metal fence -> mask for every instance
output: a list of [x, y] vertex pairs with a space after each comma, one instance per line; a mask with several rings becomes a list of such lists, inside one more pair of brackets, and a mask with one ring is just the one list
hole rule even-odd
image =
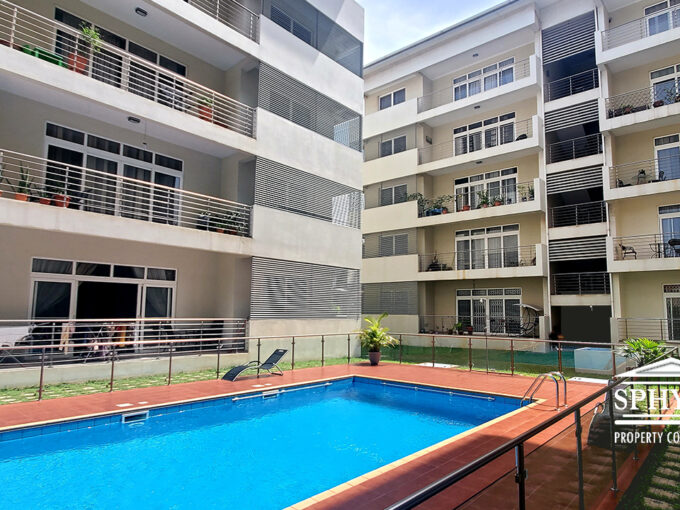
[[492, 190], [465, 193], [449, 196], [441, 196], [435, 199], [419, 199], [418, 212], [419, 217], [432, 216], [454, 212], [463, 212], [468, 210], [502, 206], [515, 204], [521, 202], [533, 201], [535, 197], [534, 181], [504, 185], [495, 190], [496, 196]]
[[49, 206], [61, 207], [88, 212], [117, 216], [138, 220], [243, 236], [250, 236], [251, 206], [119, 175], [61, 163], [6, 150], [0, 150], [0, 179], [0, 194], [3, 198], [34, 202]]
[[593, 155], [600, 154], [603, 152], [602, 138], [600, 133], [594, 134], [554, 143], [550, 144], [548, 148], [548, 163], [555, 163]]
[[680, 157], [676, 156], [617, 165], [610, 168], [610, 182], [611, 188], [620, 188], [644, 184], [674, 180], [680, 179]]
[[624, 340], [630, 338], [638, 338], [645, 337], [653, 340], [665, 342], [680, 342], [680, 319], [632, 318], [616, 318], [616, 328], [619, 340]]
[[506, 248], [475, 250], [459, 250], [455, 252], [419, 255], [419, 271], [421, 272], [502, 268], [536, 266], [536, 245], [531, 245]]
[[254, 41], [259, 42], [259, 15], [234, 0], [183, 0], [186, 2]]
[[617, 237], [613, 238], [614, 252], [614, 260], [639, 260], [652, 259], [673, 258], [680, 257], [680, 233], [671, 232], [667, 232], [662, 234], [653, 234], [633, 236]]
[[553, 81], [545, 84], [545, 97], [546, 101], [551, 101], [583, 92], [599, 87], [599, 74], [597, 68], [586, 71]]
[[4, 0], [0, 0], [0, 43], [31, 56], [94, 79], [105, 84], [122, 89], [165, 106], [250, 137], [255, 137], [255, 109], [228, 97], [106, 42], [89, 37], [82, 31], [42, 16]]
[[[424, 164], [456, 156], [475, 152], [501, 145], [506, 145], [533, 137], [532, 119], [528, 119], [504, 124], [500, 127], [509, 131], [503, 132], [501, 138], [496, 135], [492, 136], [485, 136], [485, 130], [483, 130], [474, 144], [466, 143], [461, 146], [459, 151], [455, 151], [455, 144], [454, 140], [418, 149], [418, 164]], [[511, 132], [513, 136], [506, 136]]]
[[605, 222], [607, 217], [606, 214], [606, 203], [602, 201], [596, 202], [589, 202], [577, 204], [554, 207], [550, 209], [550, 227], [558, 227], [582, 225]]
[[659, 33], [661, 33], [680, 26], [680, 18], [677, 12], [680, 10], [676, 5], [670, 8], [657, 11], [652, 15], [647, 17], [636, 19], [616, 27], [611, 28], [602, 32], [602, 42], [603, 50], [607, 50], [631, 42], [643, 39]]
[[605, 107], [607, 114], [607, 118], [619, 117], [646, 110], [680, 102], [680, 89], [676, 83], [672, 81], [669, 83], [665, 83], [609, 97], [605, 101]]
[[606, 272], [585, 272], [583, 273], [560, 273], [551, 275], [551, 294], [556, 295], [581, 295], [604, 294], [610, 294], [610, 287], [609, 274]]
[[502, 313], [497, 315], [419, 315], [419, 329], [421, 336], [434, 333], [441, 335], [457, 335], [474, 336], [476, 340], [472, 344], [464, 346], [470, 349], [478, 348], [477, 341], [481, 335], [490, 335], [512, 337], [538, 338], [540, 331], [538, 316], [524, 314], [517, 308], [518, 315], [506, 315]]
[[[456, 101], [454, 94], [454, 86], [450, 86], [422, 96], [417, 99], [417, 109], [419, 113]], [[499, 86], [492, 89], [501, 88], [506, 85], [522, 79], [530, 75], [530, 58], [519, 61], [513, 64], [514, 67], [512, 79], [508, 80], [506, 76], [503, 83], [499, 83]], [[478, 95], [481, 101], [485, 96], [484, 92], [489, 92], [486, 90]], [[498, 69], [494, 69], [492, 73], [498, 73]], [[468, 96], [460, 99], [468, 99], [473, 96]]]

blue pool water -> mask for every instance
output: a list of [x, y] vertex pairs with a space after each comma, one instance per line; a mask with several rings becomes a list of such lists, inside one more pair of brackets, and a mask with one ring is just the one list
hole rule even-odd
[[152, 410], [147, 421], [123, 425], [119, 416], [0, 434], [0, 509], [220, 509], [281, 509], [518, 408], [520, 400], [463, 393], [442, 392], [357, 377], [333, 382], [326, 386], [312, 385], [266, 398], [225, 399]]

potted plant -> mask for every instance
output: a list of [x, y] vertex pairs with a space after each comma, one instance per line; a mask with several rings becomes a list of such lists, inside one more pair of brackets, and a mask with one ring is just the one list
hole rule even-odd
[[206, 121], [211, 122], [213, 118], [213, 100], [206, 96], [202, 96], [198, 100], [199, 104], [198, 108], [199, 118]]
[[455, 324], [455, 328], [454, 328], [457, 334], [462, 334], [463, 330], [463, 326], [462, 322], [458, 322]]
[[504, 199], [502, 196], [498, 196], [494, 198], [494, 206], [500, 206], [504, 203]]
[[82, 74], [86, 74], [89, 62], [89, 56], [90, 50], [95, 53], [99, 53], [101, 49], [101, 35], [98, 28], [91, 25], [83, 21], [80, 26], [81, 30], [81, 36], [75, 44], [74, 50], [68, 55], [68, 68]]
[[14, 192], [15, 196], [14, 195], [15, 200], [22, 201], [27, 201], [30, 193], [33, 186], [33, 179], [28, 172], [20, 162], [20, 171], [18, 179], [14, 186], [8, 179], [8, 183]]
[[428, 214], [430, 201], [423, 196], [422, 193], [417, 192], [407, 195], [407, 201], [417, 200], [418, 206], [418, 211], [419, 217], [425, 215], [429, 216], [431, 214]]
[[625, 341], [623, 346], [620, 350], [621, 354], [628, 359], [633, 360], [638, 368], [642, 366], [658, 359], [666, 353], [665, 345], [663, 342], [659, 342], [646, 338], [632, 338]]
[[472, 325], [468, 325], [466, 328], [468, 335], [472, 335], [474, 331], [474, 327]]
[[480, 191], [478, 192], [477, 192], [479, 207], [483, 208], [487, 208], [488, 207], [490, 202], [488, 193], [484, 191]]
[[530, 185], [529, 188], [529, 200], [534, 200], [534, 189], [533, 185]]
[[366, 317], [365, 320], [369, 325], [359, 333], [359, 337], [362, 348], [368, 349], [370, 364], [373, 366], [378, 365], [381, 355], [381, 348], [386, 347], [391, 347], [397, 345], [398, 341], [393, 337], [388, 334], [388, 328], [381, 326], [381, 321], [389, 314], [383, 313], [377, 318]]
[[624, 115], [629, 114], [633, 112], [633, 106], [631, 105], [625, 105], [621, 107], [622, 113]]
[[51, 205], [52, 200], [51, 199], [50, 194], [44, 189], [40, 190], [37, 190], [37, 194], [39, 198], [39, 203], [45, 205]]
[[65, 183], [60, 183], [56, 185], [49, 186], [52, 193], [52, 201], [55, 206], [60, 207], [67, 208], [70, 204], [71, 198], [67, 195]]

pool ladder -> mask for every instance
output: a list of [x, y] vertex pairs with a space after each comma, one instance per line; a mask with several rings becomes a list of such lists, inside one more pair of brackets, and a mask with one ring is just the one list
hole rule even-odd
[[520, 406], [526, 401], [531, 402], [535, 394], [548, 377], [554, 381], [556, 390], [556, 405], [555, 410], [558, 410], [560, 406], [560, 397], [559, 380], [563, 382], [564, 401], [562, 406], [567, 407], [567, 380], [563, 373], [555, 371], [543, 373], [541, 374], [534, 379], [522, 398]]

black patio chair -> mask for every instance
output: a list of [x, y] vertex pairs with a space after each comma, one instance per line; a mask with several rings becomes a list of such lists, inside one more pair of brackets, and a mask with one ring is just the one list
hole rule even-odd
[[[246, 370], [267, 370], [269, 374], [282, 376], [283, 372], [278, 365], [278, 363], [287, 352], [287, 349], [277, 349], [261, 364], [257, 361], [251, 361], [246, 364], [234, 367], [225, 374], [222, 378], [224, 380], [233, 381]], [[272, 368], [278, 370], [278, 372], [272, 372]]]
[[622, 254], [622, 258], [625, 260], [626, 259], [626, 255], [633, 255], [636, 260], [637, 258], [637, 253], [634, 247], [630, 246], [626, 246], [622, 244], [619, 245]]
[[680, 257], [680, 239], [676, 238], [673, 238], [668, 240], [668, 244], [672, 251], [672, 256], [675, 257]]

